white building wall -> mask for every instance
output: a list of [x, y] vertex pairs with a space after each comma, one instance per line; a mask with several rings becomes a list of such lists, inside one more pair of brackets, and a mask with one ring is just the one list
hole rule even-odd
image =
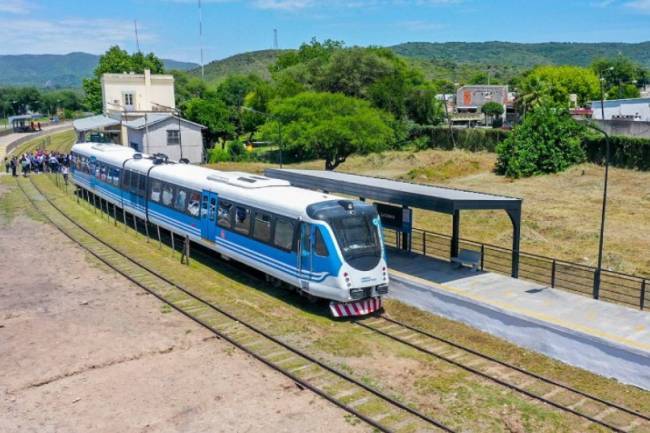
[[[628, 118], [629, 120], [646, 121], [646, 122], [650, 121], [650, 98], [638, 98], [636, 99], [614, 100], [605, 101], [604, 106], [605, 120], [617, 119], [618, 118]], [[591, 107], [593, 112], [592, 117], [593, 119], [602, 120], [601, 103], [600, 101], [593, 101]]]
[[[159, 153], [163, 153], [173, 160], [177, 160], [181, 159], [181, 146], [177, 144], [173, 145], [167, 145], [167, 130], [178, 130], [178, 119], [171, 118], [162, 122], [150, 126], [147, 134], [145, 129], [128, 129], [128, 145], [135, 148], [139, 151], [150, 154]], [[187, 159], [192, 163], [199, 163], [203, 162], [203, 139], [200, 127], [191, 123], [185, 122], [181, 122], [181, 135], [182, 157]]]
[[[145, 70], [145, 74], [103, 74], [101, 81], [102, 88], [103, 108], [105, 113], [113, 112], [117, 113], [125, 111], [165, 111], [160, 107], [156, 107], [155, 103], [165, 107], [175, 108], [174, 79], [172, 75], [152, 75], [149, 70]], [[124, 99], [125, 92], [133, 95], [133, 105], [126, 107]]]

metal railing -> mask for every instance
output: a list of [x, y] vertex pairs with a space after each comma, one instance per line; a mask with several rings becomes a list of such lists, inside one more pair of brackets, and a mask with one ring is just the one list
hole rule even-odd
[[[596, 268], [594, 267], [524, 252], [520, 252], [519, 276], [524, 279], [544, 284], [549, 286], [592, 297]], [[637, 307], [643, 310], [647, 302], [650, 302], [650, 278], [602, 269], [601, 274], [601, 285], [599, 299], [606, 301]], [[512, 249], [469, 240], [461, 239], [459, 245], [460, 249], [472, 250], [480, 253], [480, 269], [487, 271], [510, 275], [512, 270]], [[414, 228], [410, 242], [411, 252], [448, 261], [451, 259], [451, 236], [425, 230]], [[402, 245], [402, 233], [389, 229], [384, 229], [384, 238], [386, 245], [398, 248]]]

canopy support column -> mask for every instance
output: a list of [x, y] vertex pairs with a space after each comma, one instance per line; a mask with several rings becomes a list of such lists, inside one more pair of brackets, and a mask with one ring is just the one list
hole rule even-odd
[[519, 272], [520, 249], [521, 223], [521, 209], [512, 209], [506, 211], [511, 221], [513, 226], [512, 245], [512, 274], [511, 274], [513, 278], [518, 278]]
[[455, 209], [453, 213], [452, 230], [452, 235], [450, 253], [450, 258], [458, 257], [459, 253], [460, 228], [460, 211]]

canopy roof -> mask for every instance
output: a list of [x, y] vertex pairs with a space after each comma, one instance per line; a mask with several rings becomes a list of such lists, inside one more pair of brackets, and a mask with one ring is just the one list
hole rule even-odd
[[465, 209], [486, 210], [521, 210], [522, 200], [518, 198], [469, 191], [437, 186], [424, 185], [373, 177], [363, 176], [331, 171], [280, 169], [268, 169], [264, 171], [267, 176], [287, 180], [296, 186], [346, 194], [365, 198], [451, 214], [457, 211]]
[[74, 120], [73, 123], [74, 129], [79, 132], [89, 131], [99, 129], [106, 128], [104, 127], [119, 125], [120, 121], [104, 115], [97, 115]]

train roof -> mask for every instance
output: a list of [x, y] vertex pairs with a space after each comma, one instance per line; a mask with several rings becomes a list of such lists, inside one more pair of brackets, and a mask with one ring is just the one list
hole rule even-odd
[[134, 159], [136, 151], [125, 146], [100, 143], [80, 143], [73, 146], [73, 150], [87, 156], [95, 156], [98, 160], [145, 174], [149, 171], [150, 177], [200, 191], [207, 190], [217, 193], [222, 198], [294, 217], [308, 218], [306, 211], [307, 206], [321, 201], [342, 199], [341, 197], [293, 186], [287, 181], [250, 173], [234, 171], [220, 171], [199, 166], [175, 162], [156, 164], [153, 158], [143, 153], [142, 158]]

